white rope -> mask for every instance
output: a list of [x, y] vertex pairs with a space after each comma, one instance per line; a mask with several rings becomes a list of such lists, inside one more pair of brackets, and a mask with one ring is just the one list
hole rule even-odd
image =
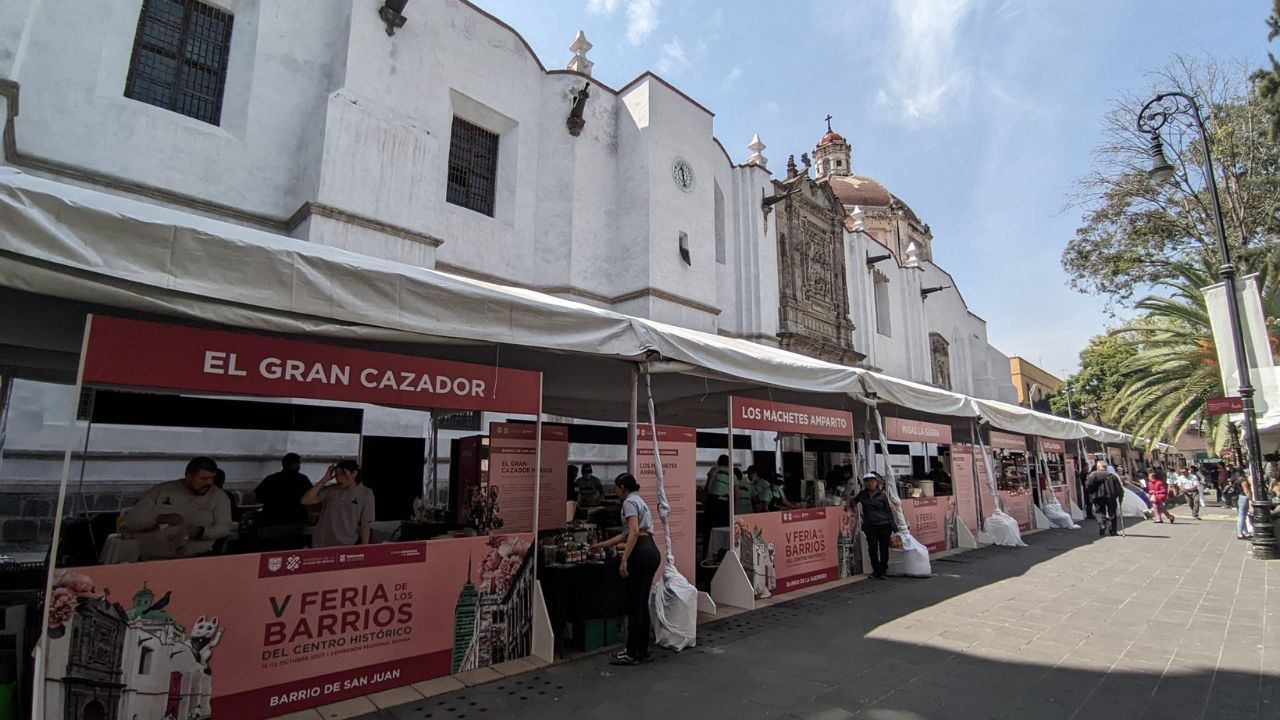
[[649, 421], [654, 457], [654, 462], [657, 486], [658, 512], [664, 527], [663, 537], [665, 545], [666, 566], [665, 571], [669, 572], [675, 569], [675, 563], [669, 518], [671, 510], [665, 488], [665, 478], [660, 449], [656, 419], [655, 405], [652, 393], [651, 376], [646, 370], [645, 376]]

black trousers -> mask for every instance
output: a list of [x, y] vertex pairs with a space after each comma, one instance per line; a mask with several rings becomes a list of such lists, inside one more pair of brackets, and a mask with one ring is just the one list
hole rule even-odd
[[1107, 534], [1112, 535], [1117, 535], [1117, 527], [1118, 499], [1111, 497], [1095, 497], [1093, 502], [1099, 526], [1099, 535]]
[[656, 571], [661, 563], [661, 557], [652, 536], [642, 536], [637, 538], [628, 561], [628, 575], [624, 582], [628, 620], [627, 654], [633, 658], [640, 659], [648, 657], [651, 624], [648, 602], [650, 591]]
[[713, 527], [726, 527], [729, 522], [729, 501], [727, 497], [707, 495], [704, 501], [704, 507], [703, 524], [701, 528], [702, 544], [704, 559], [709, 550], [709, 541]]
[[889, 560], [890, 538], [893, 532], [893, 527], [889, 525], [877, 525], [875, 526], [864, 526], [863, 531], [868, 543], [868, 548], [873, 574], [882, 576], [887, 574]]

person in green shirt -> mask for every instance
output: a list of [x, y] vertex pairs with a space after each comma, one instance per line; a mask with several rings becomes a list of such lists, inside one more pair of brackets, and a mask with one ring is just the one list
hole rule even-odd
[[755, 512], [765, 512], [769, 510], [769, 504], [773, 497], [773, 489], [771, 483], [762, 476], [755, 465], [748, 467], [747, 475], [753, 490], [753, 503]]
[[703, 520], [700, 530], [704, 552], [709, 548], [709, 541], [712, 528], [719, 527], [727, 527], [729, 522], [729, 497], [732, 481], [732, 477], [728, 455], [721, 454], [718, 459], [717, 464], [709, 470], [706, 476]]
[[738, 468], [734, 468], [733, 471], [735, 479], [735, 514], [740, 515], [755, 512], [755, 502], [756, 498], [754, 482], [744, 479], [741, 472]]

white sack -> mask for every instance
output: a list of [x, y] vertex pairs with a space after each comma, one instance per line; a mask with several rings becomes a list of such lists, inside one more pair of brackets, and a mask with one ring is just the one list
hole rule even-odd
[[1149, 508], [1135, 492], [1125, 487], [1123, 499], [1121, 505], [1121, 514], [1125, 517], [1144, 517]]
[[678, 651], [694, 646], [696, 642], [697, 610], [698, 591], [672, 566], [668, 566], [667, 570], [652, 587], [650, 597], [650, 612], [657, 645]]
[[1079, 529], [1080, 527], [1055, 499], [1049, 499], [1042, 505], [1041, 509], [1046, 518], [1049, 522], [1050, 528], [1069, 529]]
[[907, 532], [900, 532], [903, 548], [890, 548], [889, 561], [891, 573], [905, 575], [911, 577], [931, 577], [931, 567], [928, 550], [925, 546], [917, 541]]
[[1027, 545], [1021, 540], [1019, 527], [1017, 521], [1006, 513], [1000, 510], [996, 510], [984, 521], [984, 532], [990, 539], [991, 544], [1012, 547], [1022, 547]]

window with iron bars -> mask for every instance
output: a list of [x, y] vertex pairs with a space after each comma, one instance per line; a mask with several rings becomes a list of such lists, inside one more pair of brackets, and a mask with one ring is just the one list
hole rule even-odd
[[231, 14], [196, 0], [144, 0], [140, 15], [124, 95], [130, 98], [160, 107], [215, 125], [220, 123], [233, 21]]
[[493, 217], [494, 213], [498, 144], [499, 136], [480, 127], [455, 116], [453, 120], [448, 166], [447, 202]]

